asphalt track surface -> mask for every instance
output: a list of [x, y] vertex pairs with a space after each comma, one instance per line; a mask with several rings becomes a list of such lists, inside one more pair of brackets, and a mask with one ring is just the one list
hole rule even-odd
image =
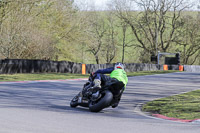
[[146, 115], [139, 110], [139, 106], [145, 102], [164, 97], [194, 90], [200, 89], [200, 73], [172, 73], [170, 74], [161, 74], [149, 76], [145, 76], [129, 77], [129, 82], [121, 100], [119, 107], [114, 109], [108, 108], [98, 113], [92, 113], [86, 108], [79, 107], [77, 108], [71, 108], [69, 104], [71, 99], [79, 92], [86, 80], [70, 80], [62, 81], [40, 82], [10, 83], [0, 83], [0, 133], [200, 133], [200, 124], [196, 123], [183, 123], [160, 119]]

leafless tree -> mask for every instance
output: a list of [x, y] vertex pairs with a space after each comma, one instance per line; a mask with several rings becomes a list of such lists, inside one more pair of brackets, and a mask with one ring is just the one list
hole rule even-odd
[[181, 53], [182, 63], [185, 64], [189, 64], [191, 65], [198, 61], [197, 59], [200, 57], [200, 23], [197, 15], [197, 18], [195, 15], [191, 16], [187, 15], [182, 18], [182, 23], [184, 28], [180, 29], [179, 31], [179, 35], [176, 39], [176, 43], [181, 46], [177, 48], [177, 51]]
[[[136, 39], [138, 43], [134, 46], [141, 48], [145, 51], [151, 55], [156, 55], [158, 50], [164, 52], [168, 51], [168, 48], [172, 45], [174, 41], [177, 36], [176, 32], [178, 28], [180, 28], [181, 24], [180, 21], [180, 17], [182, 12], [189, 7], [189, 4], [185, 4], [186, 0], [115, 0], [116, 5], [115, 8], [116, 12], [117, 10], [118, 17], [122, 19], [131, 27], [133, 34]], [[133, 8], [132, 7], [137, 4], [138, 5], [134, 7], [140, 7], [140, 10], [136, 11], [135, 12]]]
[[116, 24], [115, 20], [116, 20], [115, 16], [114, 16], [112, 11], [108, 11], [106, 15], [105, 19], [107, 22], [106, 26], [107, 31], [105, 35], [104, 41], [104, 45], [102, 51], [103, 51], [102, 56], [104, 56], [106, 59], [106, 63], [110, 63], [112, 62], [116, 55], [117, 49], [117, 41], [118, 43], [117, 39], [118, 33], [115, 27], [116, 27]]
[[122, 32], [122, 36], [118, 38], [122, 38], [120, 39], [120, 43], [119, 45], [121, 50], [122, 48], [122, 63], [124, 62], [125, 58], [125, 52], [127, 48], [135, 47], [134, 46], [134, 39], [129, 35], [132, 35], [128, 32], [131, 30], [129, 30], [130, 28], [128, 24], [124, 22], [122, 21], [124, 20], [122, 20], [119, 27], [120, 27], [120, 28]]
[[98, 16], [96, 11], [92, 12], [87, 12], [89, 13], [91, 18], [90, 17], [89, 22], [88, 24], [90, 25], [87, 30], [86, 33], [87, 31], [86, 35], [87, 34], [89, 38], [88, 39], [88, 43], [87, 45], [88, 49], [87, 51], [91, 52], [95, 58], [97, 64], [101, 63], [100, 62], [100, 58], [99, 58], [101, 54], [100, 53], [101, 49], [103, 45], [103, 38], [105, 34], [107, 29], [106, 30], [106, 26], [104, 18], [99, 15]]

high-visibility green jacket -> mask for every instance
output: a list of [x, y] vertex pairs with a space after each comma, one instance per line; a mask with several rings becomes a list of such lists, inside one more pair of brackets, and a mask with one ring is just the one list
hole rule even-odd
[[115, 69], [117, 70], [113, 70], [110, 75], [111, 78], [116, 78], [118, 80], [123, 82], [125, 86], [125, 89], [128, 82], [128, 80], [126, 72], [122, 69]]
[[[123, 82], [125, 86], [125, 89], [128, 82], [128, 79], [126, 73], [123, 69], [116, 69], [115, 71], [114, 67], [110, 67], [112, 68], [100, 69], [95, 72], [95, 74], [101, 73], [99, 74], [110, 74], [111, 79], [112, 78], [116, 78], [118, 80]], [[95, 78], [99, 79], [100, 77], [100, 75], [96, 75], [98, 76]]]

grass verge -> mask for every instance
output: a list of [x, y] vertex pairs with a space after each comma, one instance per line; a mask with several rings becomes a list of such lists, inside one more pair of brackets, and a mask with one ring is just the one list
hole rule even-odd
[[171, 73], [178, 72], [180, 71], [173, 70], [169, 70], [167, 71], [143, 71], [135, 72], [131, 72], [127, 73], [127, 76], [140, 76], [149, 75], [160, 74]]
[[146, 112], [149, 112], [153, 114], [161, 114], [169, 117], [173, 117], [175, 118], [191, 120], [196, 119], [200, 119], [200, 90], [195, 90], [197, 91], [193, 91], [186, 93], [182, 94], [168, 97], [164, 98], [149, 102], [143, 106], [142, 110]]
[[[1, 74], [0, 77], [0, 82], [3, 81], [21, 81], [38, 80], [48, 80], [69, 79], [84, 78], [88, 78], [89, 76], [89, 74], [84, 75], [80, 74], [61, 73], [36, 73], [32, 74]], [[140, 71], [142, 72], [137, 72], [127, 73], [128, 76], [140, 76], [145, 75], [160, 74], [165, 73], [178, 72], [176, 71]]]
[[65, 79], [71, 79], [84, 78], [88, 78], [89, 75], [76, 74], [60, 73], [35, 73], [33, 74], [1, 74], [0, 77], [0, 82], [3, 81], [25, 81], [40, 80], [55, 80], [62, 79], [60, 80]]

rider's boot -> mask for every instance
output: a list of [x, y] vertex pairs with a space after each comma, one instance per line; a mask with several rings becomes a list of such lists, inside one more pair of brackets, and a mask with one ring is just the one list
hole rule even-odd
[[97, 88], [95, 87], [101, 88], [101, 80], [97, 79], [94, 79], [94, 86], [92, 87]]
[[118, 96], [114, 98], [115, 100], [113, 104], [112, 102], [112, 106], [111, 104], [112, 108], [116, 108], [118, 105], [121, 99], [121, 98], [123, 91], [118, 95]]
[[116, 108], [118, 106], [119, 102], [118, 100], [117, 102], [116, 102], [111, 105], [113, 107], [111, 108]]

